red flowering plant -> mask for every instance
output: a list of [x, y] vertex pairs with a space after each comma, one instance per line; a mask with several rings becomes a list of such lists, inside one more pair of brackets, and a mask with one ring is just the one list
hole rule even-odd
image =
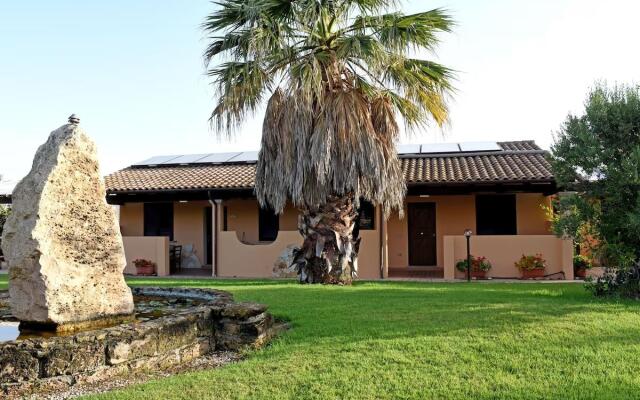
[[[471, 263], [472, 271], [477, 271], [475, 272], [481, 271], [485, 272], [491, 269], [492, 265], [486, 257], [482, 256], [479, 257], [471, 256]], [[456, 267], [459, 271], [464, 272], [467, 270], [467, 259], [463, 259], [456, 262]]]
[[143, 259], [134, 259], [132, 263], [138, 268], [150, 267], [154, 267], [155, 269], [156, 264], [153, 262], [149, 260]]
[[515, 262], [515, 266], [520, 270], [545, 270], [547, 261], [542, 257], [542, 254], [528, 255], [523, 254], [519, 261]]

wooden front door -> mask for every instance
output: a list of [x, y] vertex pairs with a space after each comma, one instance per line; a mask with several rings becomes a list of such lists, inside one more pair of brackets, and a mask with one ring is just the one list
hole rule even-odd
[[435, 203], [408, 203], [408, 229], [409, 251], [409, 266], [433, 266], [437, 264], [436, 253], [436, 216]]

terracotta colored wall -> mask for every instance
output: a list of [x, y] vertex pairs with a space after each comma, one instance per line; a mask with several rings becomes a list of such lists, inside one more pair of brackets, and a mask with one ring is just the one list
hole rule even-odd
[[242, 243], [237, 237], [236, 232], [230, 231], [218, 233], [219, 244], [218, 263], [217, 270], [220, 277], [271, 277], [274, 263], [286, 247], [292, 244], [299, 245], [301, 241], [299, 233], [291, 231], [280, 231], [276, 241], [266, 244], [250, 244]]
[[258, 207], [256, 199], [231, 199], [223, 202], [223, 206], [227, 206], [227, 231], [236, 231], [239, 240], [249, 243], [258, 243]]
[[[472, 255], [487, 257], [492, 264], [492, 269], [488, 272], [488, 277], [507, 278], [515, 278], [521, 276], [514, 264], [523, 254], [527, 255], [540, 253], [547, 262], [547, 268], [544, 274], [549, 274], [564, 271], [566, 279], [573, 279], [573, 246], [571, 240], [558, 238], [552, 235], [512, 235], [504, 236], [484, 235], [480, 236], [472, 236], [470, 244]], [[445, 279], [451, 279], [455, 276], [459, 278], [464, 278], [464, 273], [455, 270], [455, 262], [466, 258], [466, 238], [462, 236], [444, 236], [444, 275]]]
[[550, 234], [550, 223], [547, 219], [546, 213], [543, 206], [550, 206], [551, 197], [540, 194], [532, 193], [522, 194], [517, 194], [516, 199], [517, 225], [519, 235], [546, 235]]
[[143, 203], [128, 203], [119, 207], [120, 218], [120, 228], [123, 236], [144, 236], [144, 218]]
[[376, 211], [375, 224], [375, 230], [360, 230], [361, 243], [358, 260], [358, 279], [380, 279], [380, 220], [379, 213]]
[[127, 274], [136, 274], [136, 269], [132, 262], [134, 259], [144, 259], [152, 261], [156, 263], [158, 276], [165, 276], [169, 275], [169, 241], [168, 237], [163, 237], [125, 236], [123, 240], [127, 264], [124, 273]]
[[[248, 243], [259, 243], [259, 216], [258, 203], [256, 199], [232, 199], [224, 201], [223, 206], [227, 206], [227, 230], [236, 232], [239, 240]], [[298, 211], [293, 206], [288, 205], [279, 218], [279, 225], [280, 231], [297, 231], [297, 223]]]
[[291, 205], [287, 205], [284, 210], [280, 217], [279, 221], [279, 225], [280, 230], [285, 231], [297, 231], [298, 227], [298, 217], [299, 213], [297, 209]]

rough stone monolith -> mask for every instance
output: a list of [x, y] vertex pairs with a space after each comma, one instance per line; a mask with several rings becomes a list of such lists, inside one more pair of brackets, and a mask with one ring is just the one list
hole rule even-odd
[[93, 321], [102, 321], [133, 314], [133, 295], [124, 280], [123, 273], [126, 263], [122, 239], [114, 209], [106, 201], [104, 184], [100, 174], [95, 144], [79, 126], [74, 116], [69, 123], [52, 132], [47, 141], [38, 149], [30, 172], [16, 187], [12, 195], [12, 212], [4, 228], [2, 248], [8, 263], [10, 302], [13, 315], [23, 322], [53, 326], [59, 329]]

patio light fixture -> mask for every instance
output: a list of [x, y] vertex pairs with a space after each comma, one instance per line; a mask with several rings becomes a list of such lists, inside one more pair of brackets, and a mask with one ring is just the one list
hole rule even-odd
[[467, 255], [467, 281], [470, 282], [471, 280], [471, 261], [470, 244], [470, 240], [472, 233], [471, 229], [467, 229], [464, 231], [464, 235], [466, 239]]

